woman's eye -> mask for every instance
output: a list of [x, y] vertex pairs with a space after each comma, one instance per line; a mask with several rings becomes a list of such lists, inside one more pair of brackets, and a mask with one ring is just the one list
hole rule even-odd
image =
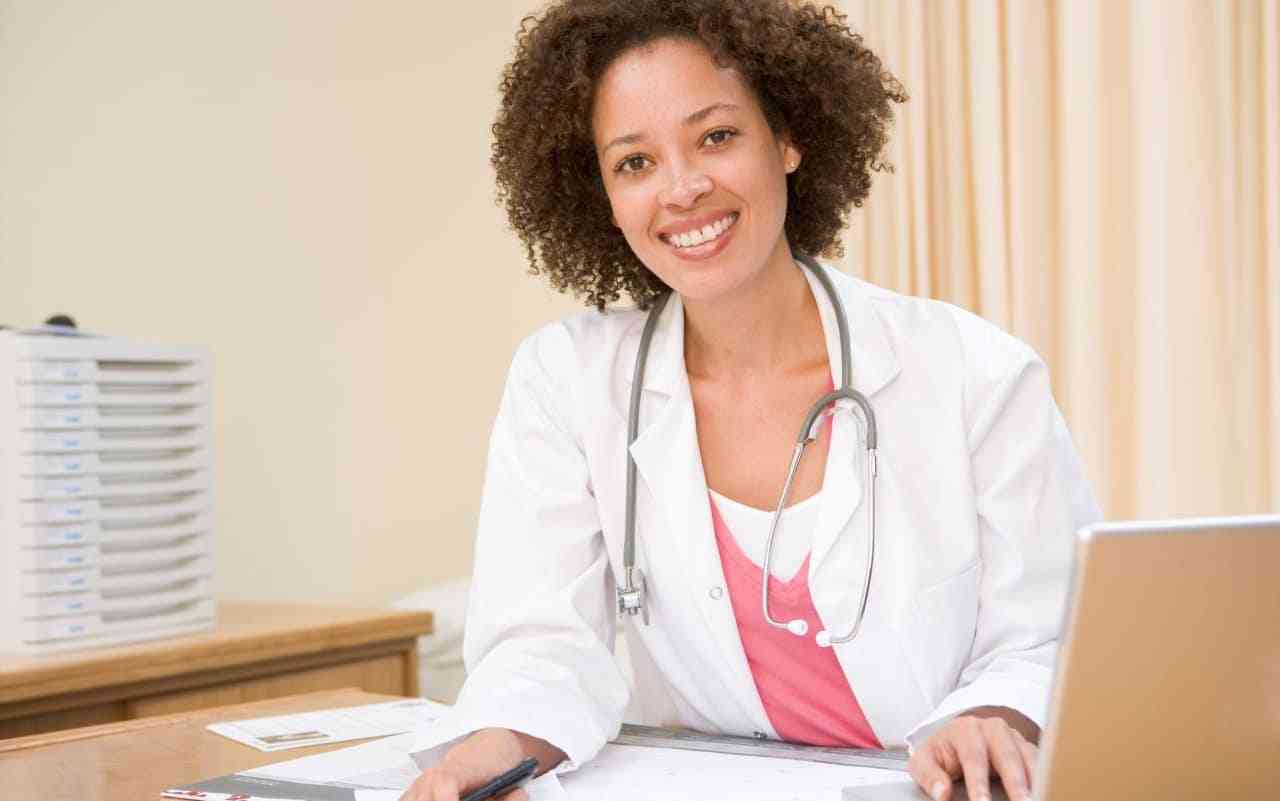
[[617, 166], [615, 171], [620, 172], [637, 172], [643, 169], [646, 161], [645, 157], [637, 155], [622, 160]]
[[704, 140], [713, 145], [719, 145], [724, 143], [737, 134], [732, 129], [718, 129], [708, 133]]

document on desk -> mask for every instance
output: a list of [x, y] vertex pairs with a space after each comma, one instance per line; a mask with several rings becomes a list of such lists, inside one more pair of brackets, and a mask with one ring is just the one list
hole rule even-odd
[[[533, 801], [598, 800], [627, 801], [840, 801], [843, 789], [891, 782], [910, 784], [901, 755], [896, 752], [861, 752], [850, 755], [835, 753], [841, 749], [813, 749], [735, 738], [718, 738], [630, 726], [618, 742], [608, 743], [596, 757], [575, 771], [559, 775], [548, 773], [524, 786]], [[421, 772], [411, 756], [420, 730], [351, 747], [283, 762], [166, 791], [165, 797], [209, 801], [268, 799], [288, 801], [396, 801]], [[430, 728], [431, 722], [420, 724], [417, 729]], [[255, 736], [267, 729], [254, 727]], [[448, 707], [434, 705], [439, 712]]]
[[707, 751], [609, 744], [591, 761], [577, 770], [560, 777], [567, 799], [609, 799], [613, 801], [679, 801], [694, 799], [704, 801], [841, 801], [843, 788], [888, 783], [911, 783], [909, 776], [900, 770], [804, 761], [800, 759], [711, 752]]
[[[167, 798], [196, 799], [203, 801], [256, 801], [261, 798], [276, 801], [396, 801], [421, 773], [409, 754], [416, 736], [411, 733], [383, 739], [348, 748], [305, 757], [167, 790], [162, 795]], [[566, 797], [555, 774], [546, 774], [524, 786], [532, 801], [563, 801]]]
[[309, 746], [400, 734], [429, 726], [449, 707], [424, 699], [414, 699], [336, 709], [211, 724], [206, 729], [265, 753]]
[[[843, 788], [894, 782], [911, 783], [902, 771], [788, 759], [673, 749], [609, 744], [591, 761], [574, 772], [561, 775], [545, 774], [524, 787], [534, 801], [689, 801], [841, 801]], [[410, 756], [415, 734], [406, 734], [264, 767], [167, 791], [164, 795], [169, 798], [225, 801], [238, 794], [245, 799], [284, 799], [294, 801], [396, 801], [420, 773]]]

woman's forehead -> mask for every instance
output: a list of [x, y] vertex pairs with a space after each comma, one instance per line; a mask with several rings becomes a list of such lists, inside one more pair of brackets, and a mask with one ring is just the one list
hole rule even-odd
[[754, 96], [736, 69], [718, 65], [709, 51], [699, 43], [681, 39], [663, 39], [630, 49], [619, 56], [603, 74], [596, 89], [592, 120], [598, 147], [617, 137], [651, 133], [650, 128], [680, 127], [695, 113], [719, 103], [721, 110], [761, 114]]

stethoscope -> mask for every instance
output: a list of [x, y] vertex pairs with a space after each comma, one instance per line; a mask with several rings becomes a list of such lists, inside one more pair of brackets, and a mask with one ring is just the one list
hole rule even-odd
[[[874, 412], [867, 398], [851, 386], [851, 348], [845, 311], [834, 287], [822, 268], [808, 256], [799, 254], [798, 259], [819, 280], [830, 299], [836, 315], [841, 347], [841, 387], [823, 396], [810, 409], [800, 430], [779, 501], [773, 515], [766, 545], [761, 594], [762, 615], [769, 625], [803, 637], [808, 632], [807, 621], [798, 618], [785, 623], [774, 619], [769, 612], [768, 582], [774, 539], [783, 511], [787, 504], [794, 477], [806, 446], [816, 439], [815, 424], [829, 405], [841, 399], [852, 400], [862, 411], [866, 428], [868, 502], [866, 508], [868, 536], [865, 572], [858, 615], [849, 631], [845, 635], [833, 636], [827, 629], [817, 633], [815, 642], [822, 647], [848, 642], [856, 636], [864, 617], [872, 573], [875, 548], [875, 490], [877, 434]], [[635, 566], [635, 544], [636, 464], [629, 447], [637, 439], [641, 391], [650, 342], [658, 320], [672, 293], [668, 292], [656, 300], [647, 317], [639, 345], [630, 399], [627, 442], [628, 457], [626, 478], [625, 537], [623, 556], [625, 586], [617, 588], [618, 613], [641, 614], [645, 625], [650, 624], [646, 602], [647, 584], [643, 572]]]

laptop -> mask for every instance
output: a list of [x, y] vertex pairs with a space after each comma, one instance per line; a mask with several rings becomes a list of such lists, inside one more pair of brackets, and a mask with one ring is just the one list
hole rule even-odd
[[[1032, 788], [1035, 801], [1130, 801], [1134, 799], [1280, 799], [1280, 515], [1101, 524], [1080, 529], [1050, 709]], [[928, 796], [913, 785], [900, 783], [845, 789], [844, 801], [923, 801]], [[1002, 801], [1004, 794], [994, 785], [993, 801]]]

